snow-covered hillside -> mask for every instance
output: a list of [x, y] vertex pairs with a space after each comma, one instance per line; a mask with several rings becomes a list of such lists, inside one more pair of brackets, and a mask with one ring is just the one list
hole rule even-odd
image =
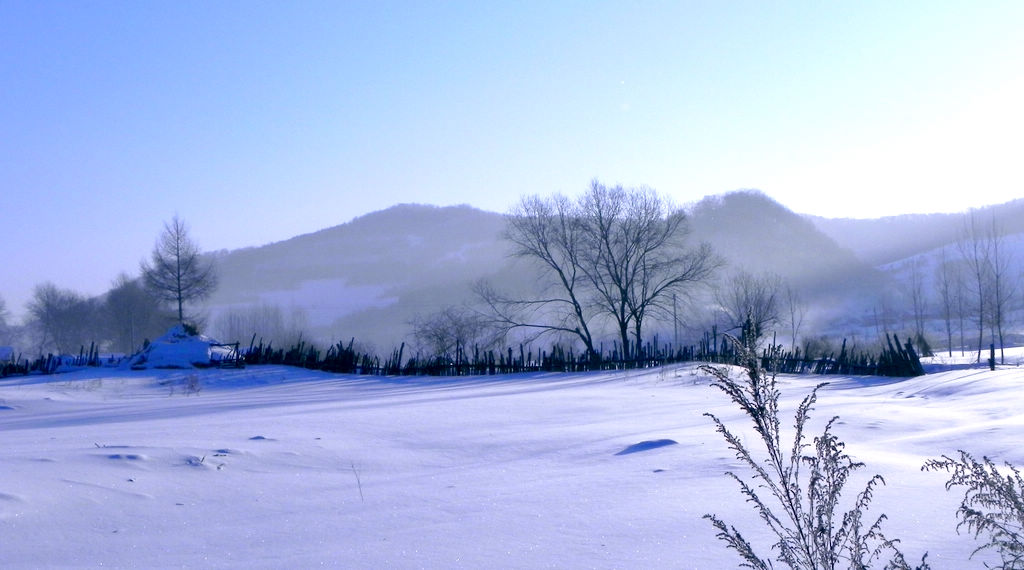
[[[270, 366], [233, 370], [145, 370], [91, 369], [53, 376], [14, 377], [0, 381], [0, 566], [7, 568], [70, 566], [140, 567], [547, 568], [735, 568], [739, 560], [719, 542], [702, 514], [714, 512], [755, 540], [764, 538], [758, 519], [723, 472], [740, 467], [702, 412], [711, 411], [755, 443], [739, 413], [694, 365], [648, 371], [568, 375], [552, 374], [447, 379], [353, 377]], [[882, 473], [888, 484], [878, 491], [871, 512], [890, 516], [884, 527], [913, 561], [926, 551], [934, 568], [982, 567], [982, 559], [968, 560], [975, 541], [954, 531], [959, 494], [944, 491], [944, 474], [919, 471], [923, 460], [962, 448], [1023, 465], [1024, 371], [1015, 366], [995, 371], [961, 368], [913, 379], [836, 378], [820, 393], [813, 433], [832, 415], [842, 415], [836, 431], [853, 457], [868, 463], [861, 477]], [[781, 377], [787, 426], [796, 403], [822, 376]]]

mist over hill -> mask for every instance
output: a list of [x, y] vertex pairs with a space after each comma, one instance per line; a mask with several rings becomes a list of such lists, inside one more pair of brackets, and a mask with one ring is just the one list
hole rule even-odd
[[[852, 251], [821, 231], [805, 217], [795, 213], [759, 191], [745, 190], [705, 198], [690, 209], [690, 222], [695, 238], [709, 243], [726, 262], [719, 274], [719, 285], [740, 270], [756, 275], [773, 274], [782, 278], [784, 284], [795, 291], [805, 306], [804, 334], [810, 336], [824, 335], [838, 337], [858, 334], [866, 318], [890, 282], [889, 276], [861, 259]], [[710, 313], [711, 295], [702, 297], [704, 313]], [[706, 319], [697, 322], [697, 327], [706, 329], [711, 325]]]
[[[524, 291], [534, 286], [538, 275], [532, 266], [508, 256], [509, 247], [502, 238], [504, 215], [464, 206], [449, 207], [403, 204], [360, 217], [344, 224], [272, 244], [216, 254], [222, 283], [207, 305], [211, 324], [232, 308], [269, 304], [302, 315], [307, 335], [321, 341], [345, 341], [353, 337], [380, 350], [388, 350], [409, 338], [411, 320], [447, 306], [474, 301], [471, 284], [485, 278], [507, 290]], [[816, 227], [813, 223], [758, 192], [745, 191], [707, 198], [690, 208], [690, 243], [708, 242], [725, 262], [721, 276], [740, 270], [756, 273], [776, 273], [818, 307], [819, 320], [831, 320], [849, 304], [866, 306], [887, 278]], [[711, 302], [706, 289], [694, 296], [681, 320], [697, 328], [708, 325], [704, 316]]]
[[[1018, 284], [1024, 276], [1024, 198], [1010, 202], [973, 209], [963, 213], [894, 216], [876, 219], [830, 219], [808, 216], [814, 225], [885, 275], [890, 285], [877, 294], [870, 318], [883, 320], [889, 329], [908, 330], [915, 317], [911, 314], [915, 287], [920, 292], [923, 305], [925, 337], [942, 346], [963, 344], [969, 349], [993, 343], [999, 345], [997, 332], [993, 330], [994, 315], [986, 315], [987, 328], [979, 340], [976, 293], [978, 286], [969, 275], [957, 286], [955, 266], [951, 275], [941, 269], [946, 264], [965, 264], [968, 274], [970, 264], [965, 257], [971, 246], [963, 241], [967, 224], [972, 217], [984, 240], [998, 239], [998, 252], [992, 250], [993, 243], [982, 244], [983, 254], [993, 256], [1004, 281], [1000, 287], [1005, 300], [1001, 305], [1004, 341], [1010, 346], [1024, 344], [1024, 291]], [[968, 331], [964, 338], [959, 335], [961, 322], [955, 318], [952, 336], [943, 319], [941, 286], [943, 279], [948, 279], [953, 278], [951, 296], [956, 297], [959, 286], [967, 301], [965, 320]], [[992, 311], [992, 282], [988, 280], [989, 296], [986, 301]]]

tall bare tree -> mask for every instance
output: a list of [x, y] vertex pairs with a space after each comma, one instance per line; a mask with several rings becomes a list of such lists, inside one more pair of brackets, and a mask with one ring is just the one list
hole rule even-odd
[[1010, 274], [1014, 265], [1011, 251], [1005, 243], [1005, 231], [997, 222], [993, 214], [987, 234], [991, 255], [989, 262], [989, 283], [988, 290], [990, 297], [989, 305], [990, 313], [990, 327], [992, 331], [992, 338], [998, 340], [1000, 348], [1000, 361], [1005, 365], [1005, 331], [1006, 319], [1012, 308], [1011, 303], [1016, 296], [1017, 290], [1017, 280]]
[[924, 263], [920, 258], [916, 257], [908, 261], [909, 267], [909, 281], [906, 286], [908, 294], [910, 298], [914, 321], [915, 338], [923, 339], [925, 332], [925, 319], [927, 311], [927, 302], [925, 291]]
[[943, 247], [941, 262], [937, 269], [936, 281], [938, 289], [940, 306], [946, 331], [948, 354], [952, 357], [953, 339], [953, 326], [955, 321], [959, 332], [959, 343], [962, 356], [964, 352], [965, 346], [964, 329], [965, 309], [965, 275], [962, 261], [948, 259], [946, 249]]
[[184, 303], [207, 298], [216, 288], [218, 281], [212, 262], [202, 259], [197, 244], [190, 238], [186, 223], [175, 216], [171, 222], [164, 224], [164, 230], [157, 241], [149, 263], [145, 262], [141, 264], [142, 275], [148, 288], [158, 297], [163, 300], [176, 303], [179, 323], [184, 323]]
[[587, 301], [588, 280], [584, 274], [582, 250], [585, 246], [582, 224], [575, 204], [563, 195], [556, 195], [547, 199], [535, 195], [521, 198], [519, 203], [508, 215], [505, 237], [513, 246], [512, 255], [539, 264], [545, 278], [541, 285], [540, 296], [528, 298], [511, 298], [501, 293], [488, 283], [480, 282], [475, 285], [475, 290], [492, 313], [497, 325], [508, 331], [519, 329], [569, 334], [582, 342], [590, 358], [598, 357], [590, 324], [595, 316]]
[[787, 315], [786, 322], [790, 329], [791, 348], [795, 351], [799, 338], [799, 334], [806, 316], [807, 306], [801, 293], [796, 289], [787, 283], [784, 288], [783, 301]]
[[984, 334], [989, 313], [988, 301], [992, 297], [989, 291], [990, 277], [990, 266], [992, 257], [991, 244], [984, 229], [977, 219], [976, 212], [972, 211], [965, 216], [963, 228], [957, 245], [969, 274], [969, 282], [977, 311], [974, 315], [978, 325], [978, 347], [977, 362], [981, 361], [984, 342]]
[[[598, 306], [613, 320], [619, 333], [623, 356], [627, 358], [639, 355], [643, 340], [643, 325], [646, 318], [653, 313], [672, 316], [672, 294], [686, 292], [686, 286], [706, 281], [720, 264], [706, 243], [690, 250], [685, 246], [689, 233], [685, 213], [649, 188], [624, 189], [621, 185], [609, 188], [594, 180], [589, 190], [580, 200], [580, 214], [584, 229], [584, 270], [596, 294]], [[630, 324], [633, 329], [632, 349], [629, 337]]]
[[601, 316], [609, 319], [617, 331], [623, 359], [635, 356], [643, 341], [643, 326], [649, 316], [660, 313], [671, 319], [673, 294], [687, 293], [687, 286], [706, 280], [719, 264], [708, 245], [686, 248], [688, 230], [684, 213], [648, 188], [625, 189], [620, 186], [609, 188], [594, 180], [587, 192], [574, 201], [560, 195], [547, 199], [535, 196], [524, 198], [510, 214], [506, 236], [514, 247], [513, 255], [537, 262], [548, 278], [547, 287], [537, 297], [516, 300], [502, 299], [488, 286], [479, 286], [478, 291], [505, 327], [532, 327], [542, 331], [572, 334], [582, 342], [591, 356], [596, 356], [593, 331]]

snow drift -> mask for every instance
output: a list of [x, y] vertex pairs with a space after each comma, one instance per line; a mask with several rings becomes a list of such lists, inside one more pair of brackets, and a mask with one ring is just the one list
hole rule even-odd
[[179, 324], [170, 329], [128, 360], [127, 366], [136, 370], [151, 368], [168, 368], [173, 369], [203, 367], [208, 367], [230, 358], [236, 358], [237, 354], [233, 348], [225, 347], [215, 339], [202, 335], [190, 333], [185, 326]]

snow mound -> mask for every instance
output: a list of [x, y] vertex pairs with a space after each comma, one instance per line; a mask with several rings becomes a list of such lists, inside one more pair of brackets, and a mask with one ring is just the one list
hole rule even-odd
[[182, 368], [207, 367], [215, 365], [221, 360], [235, 357], [234, 349], [221, 346], [217, 340], [198, 334], [191, 334], [182, 324], [173, 327], [166, 333], [152, 342], [128, 361], [128, 365], [133, 369], [158, 368]]

